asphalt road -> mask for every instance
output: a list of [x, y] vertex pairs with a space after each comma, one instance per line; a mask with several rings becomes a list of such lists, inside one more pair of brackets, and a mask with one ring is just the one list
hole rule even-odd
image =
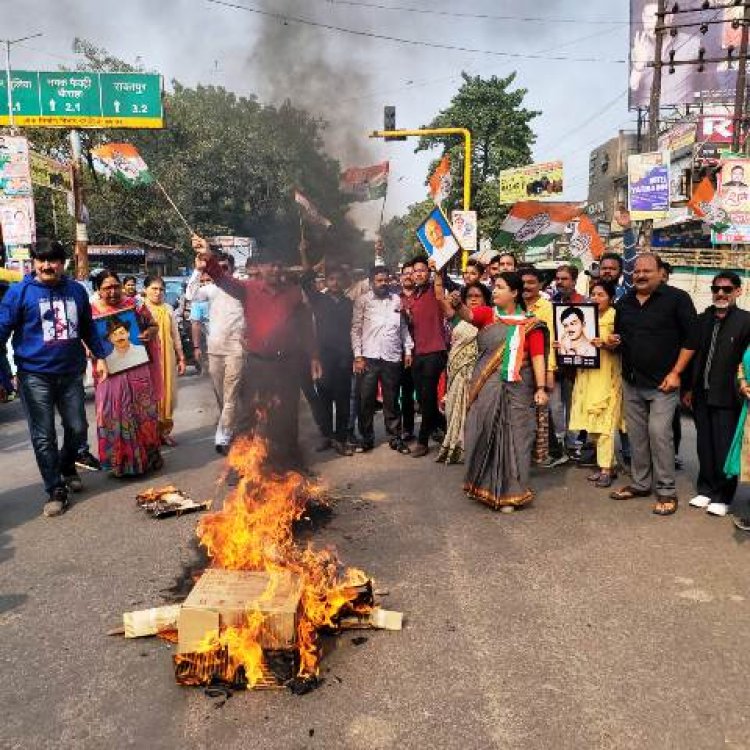
[[[347, 458], [327, 456], [315, 466], [329, 484], [345, 494], [329, 524], [313, 534], [317, 544], [334, 543], [345, 562], [366, 569], [389, 594], [383, 605], [406, 613], [403, 632], [365, 632], [366, 643], [354, 645], [355, 632], [342, 635], [323, 663], [324, 685], [301, 698], [285, 691], [237, 693], [222, 706], [196, 689], [179, 687], [173, 680], [170, 646], [157, 639], [128, 640], [104, 636], [124, 611], [162, 604], [161, 594], [191, 559], [196, 516], [153, 521], [136, 509], [134, 498], [140, 488], [172, 482], [199, 499], [212, 496], [222, 464], [212, 448], [214, 410], [208, 382], [192, 377], [182, 381], [176, 431], [180, 446], [168, 453], [161, 475], [142, 481], [114, 480], [102, 474], [84, 476], [88, 488], [62, 519], [42, 519], [40, 485], [19, 403], [0, 407], [0, 685], [0, 747], [5, 748], [384, 748], [673, 748], [677, 749], [750, 748], [749, 653], [743, 649], [750, 634], [749, 538], [735, 532], [730, 519], [714, 519], [686, 507], [696, 466], [691, 460], [678, 479], [684, 504], [674, 518], [653, 517], [647, 500], [616, 503], [587, 485], [583, 469], [556, 469], [535, 478], [540, 494], [534, 505], [513, 515], [496, 514], [466, 499], [460, 492], [461, 469], [399, 455], [380, 445], [372, 454]], [[685, 458], [691, 455], [693, 429], [686, 425]]]

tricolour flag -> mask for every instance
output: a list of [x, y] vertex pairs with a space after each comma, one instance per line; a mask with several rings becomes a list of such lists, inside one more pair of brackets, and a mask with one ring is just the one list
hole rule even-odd
[[571, 203], [544, 202], [534, 201], [520, 201], [514, 205], [501, 226], [498, 236], [499, 244], [506, 244], [512, 241], [531, 247], [543, 247], [551, 243], [554, 239], [562, 234], [566, 225], [582, 212], [579, 204]]
[[732, 224], [728, 214], [722, 205], [720, 197], [716, 191], [710, 178], [706, 176], [693, 191], [691, 198], [688, 202], [688, 206], [695, 216], [705, 221], [714, 231], [719, 232], [726, 230]]
[[297, 203], [302, 209], [304, 216], [311, 222], [324, 227], [327, 229], [332, 226], [332, 222], [323, 215], [320, 212], [313, 202], [300, 191], [295, 189], [294, 194], [294, 198]]
[[605, 249], [605, 245], [603, 241], [589, 217], [581, 213], [570, 242], [570, 252], [573, 257], [580, 257], [589, 262], [592, 260], [599, 260]]
[[429, 180], [429, 195], [438, 206], [447, 198], [450, 192], [452, 184], [452, 180], [449, 155], [445, 154], [442, 158]]
[[95, 171], [105, 177], [118, 179], [129, 186], [146, 185], [154, 181], [145, 162], [132, 144], [122, 143], [109, 143], [102, 146], [98, 146], [91, 150], [92, 165]]
[[385, 198], [387, 189], [389, 170], [389, 161], [366, 167], [351, 167], [342, 173], [340, 179], [340, 191], [356, 201], [367, 201]]

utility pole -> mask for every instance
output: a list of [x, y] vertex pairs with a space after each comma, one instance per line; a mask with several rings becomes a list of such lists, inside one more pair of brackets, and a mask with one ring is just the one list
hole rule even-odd
[[661, 97], [663, 61], [662, 62], [664, 36], [665, 30], [666, 0], [658, 0], [656, 15], [655, 38], [653, 67], [654, 67], [649, 106], [648, 147], [649, 151], [656, 151], [658, 144], [659, 113]]
[[746, 120], [746, 98], [747, 58], [749, 37], [750, 11], [748, 4], [744, 4], [739, 55], [734, 107], [732, 152], [738, 153], [745, 144], [742, 139], [743, 134], [747, 135]]
[[5, 65], [9, 126], [13, 135], [15, 128], [15, 121], [13, 108], [12, 87], [11, 62], [11, 46], [18, 43], [42, 36], [41, 32], [24, 37], [12, 40], [6, 39], [2, 41], [5, 47]]
[[75, 275], [78, 280], [86, 280], [89, 275], [88, 240], [87, 227], [83, 220], [83, 191], [80, 162], [81, 158], [81, 150], [80, 135], [77, 130], [70, 130], [70, 140], [72, 156], [72, 175], [74, 207], [75, 233]]

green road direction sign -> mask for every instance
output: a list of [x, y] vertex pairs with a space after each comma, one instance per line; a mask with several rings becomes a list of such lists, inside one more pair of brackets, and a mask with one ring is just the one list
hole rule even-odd
[[41, 117], [97, 117], [101, 116], [100, 94], [97, 74], [81, 72], [62, 72], [58, 73], [39, 73]]
[[161, 84], [159, 76], [130, 73], [101, 74], [102, 117], [123, 118], [162, 118], [161, 90]]
[[[38, 74], [34, 72], [20, 71], [13, 71], [11, 78], [14, 117], [18, 118], [39, 116], [39, 106]], [[8, 118], [7, 76], [3, 73], [0, 77], [0, 124], [3, 124], [2, 117]]]
[[[163, 128], [162, 85], [161, 76], [153, 74], [131, 73], [103, 73], [79, 71], [43, 72], [11, 71], [14, 125], [21, 127], [125, 128]], [[0, 74], [0, 126], [9, 124], [6, 77]]]

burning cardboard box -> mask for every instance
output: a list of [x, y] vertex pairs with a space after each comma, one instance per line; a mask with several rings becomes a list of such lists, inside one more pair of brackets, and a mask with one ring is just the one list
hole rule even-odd
[[277, 650], [295, 649], [297, 645], [297, 630], [301, 603], [302, 583], [298, 575], [288, 571], [274, 573], [226, 570], [213, 568], [205, 571], [181, 607], [178, 618], [178, 654], [197, 653], [227, 628], [242, 628], [246, 625], [249, 613], [259, 613], [262, 617], [257, 641], [262, 649]]

